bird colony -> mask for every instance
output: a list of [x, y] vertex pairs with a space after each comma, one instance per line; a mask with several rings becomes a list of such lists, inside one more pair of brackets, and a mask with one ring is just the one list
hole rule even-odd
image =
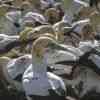
[[100, 100], [100, 41], [100, 0], [0, 0], [0, 100], [59, 100]]

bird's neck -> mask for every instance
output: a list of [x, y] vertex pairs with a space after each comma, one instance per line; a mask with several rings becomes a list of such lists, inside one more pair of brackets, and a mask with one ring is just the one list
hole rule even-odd
[[33, 58], [32, 56], [32, 58], [33, 71], [34, 73], [38, 73], [38, 74], [43, 76], [47, 76], [46, 72], [47, 74], [47, 64], [45, 59], [40, 59], [42, 58], [38, 59], [40, 58], [34, 56]]

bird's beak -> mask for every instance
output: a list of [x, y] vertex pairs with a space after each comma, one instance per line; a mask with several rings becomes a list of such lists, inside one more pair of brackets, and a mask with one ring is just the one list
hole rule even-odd
[[51, 44], [51, 48], [57, 50], [66, 50], [66, 48], [62, 45], [58, 43], [54, 44]]
[[54, 46], [53, 44], [51, 48], [54, 49], [58, 50], [62, 50], [66, 52], [72, 53], [74, 55], [78, 57], [84, 53], [79, 49], [75, 49], [71, 47], [61, 44], [56, 43]]

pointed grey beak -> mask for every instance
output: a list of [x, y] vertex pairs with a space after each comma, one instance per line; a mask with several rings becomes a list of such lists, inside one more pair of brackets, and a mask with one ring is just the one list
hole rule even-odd
[[56, 43], [55, 44], [51, 44], [51, 48], [57, 50], [63, 50], [67, 52], [71, 53], [77, 57], [78, 57], [84, 53], [78, 48], [77, 48], [70, 46]]
[[66, 48], [60, 44], [56, 43], [51, 43], [48, 45], [52, 48], [50, 49], [61, 50], [66, 50]]

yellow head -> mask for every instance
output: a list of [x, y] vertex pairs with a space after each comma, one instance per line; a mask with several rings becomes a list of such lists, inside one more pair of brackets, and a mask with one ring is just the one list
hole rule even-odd
[[33, 42], [32, 51], [32, 55], [34, 55], [38, 58], [42, 58], [44, 53], [45, 53], [45, 49], [48, 48], [49, 43], [52, 43], [56, 41], [54, 40], [50, 37], [45, 36], [41, 36], [43, 37], [40, 37], [36, 40]]
[[56, 41], [57, 40], [49, 36], [42, 36], [40, 37], [33, 42], [32, 51], [33, 58], [34, 56], [39, 59], [43, 59], [43, 57], [47, 51], [48, 54], [48, 49], [52, 50], [50, 49], [55, 50], [55, 49], [58, 50], [63, 50], [61, 49], [65, 50], [65, 48]]
[[95, 10], [94, 8], [88, 7], [82, 7], [77, 14], [77, 17], [80, 19], [82, 19], [90, 17], [91, 15]]
[[84, 26], [82, 30], [81, 37], [82, 35], [82, 40], [94, 40], [95, 38], [95, 33], [93, 29], [93, 26], [90, 24], [88, 24]]
[[8, 57], [3, 57], [5, 56], [1, 57], [0, 58], [0, 67], [3, 66], [1, 67], [5, 66], [6, 66], [6, 65], [11, 59]]
[[96, 12], [95, 12], [91, 14], [90, 19], [92, 25], [95, 31], [97, 31], [98, 28], [99, 30], [100, 26], [100, 13]]
[[26, 27], [20, 34], [20, 37], [21, 41], [24, 41], [28, 39], [35, 39], [45, 34], [46, 32], [46, 34], [50, 34], [54, 36], [56, 38], [57, 38], [57, 34], [54, 32], [53, 28], [49, 25], [44, 25], [34, 28], [30, 27]]
[[[67, 23], [64, 21], [61, 21], [57, 22], [57, 23], [53, 25], [53, 28], [55, 32], [56, 35], [57, 33], [57, 37], [58, 39], [57, 40], [62, 43], [63, 41], [64, 43], [64, 33], [66, 30], [66, 32], [70, 30], [70, 28], [68, 24], [69, 23]], [[64, 27], [69, 27], [65, 30]]]
[[26, 27], [23, 31], [19, 33], [20, 37], [21, 42], [22, 41], [26, 41], [28, 38], [28, 34], [34, 29], [31, 27]]
[[9, 10], [10, 6], [5, 4], [1, 4], [3, 5], [0, 5], [0, 16], [4, 16]]
[[52, 24], [57, 23], [55, 22], [59, 21], [60, 16], [59, 15], [58, 11], [54, 8], [50, 8], [46, 10], [45, 13], [46, 18], [47, 16], [48, 22], [50, 22]]
[[21, 9], [24, 11], [29, 12], [27, 11], [32, 11], [32, 4], [28, 1], [24, 1], [21, 5]]

